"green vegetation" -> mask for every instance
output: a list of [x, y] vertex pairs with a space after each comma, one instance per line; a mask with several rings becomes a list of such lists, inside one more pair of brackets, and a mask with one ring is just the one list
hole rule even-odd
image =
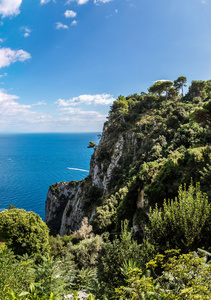
[[27, 212], [22, 209], [11, 208], [13, 209], [5, 210], [0, 213], [0, 241], [6, 243], [8, 247], [12, 249], [16, 255], [22, 255], [27, 254], [36, 256], [37, 259], [43, 255], [48, 255], [50, 250], [49, 241], [49, 230], [47, 226], [38, 215], [32, 212]]
[[209, 235], [207, 235], [204, 229], [211, 231], [209, 219], [211, 214], [211, 206], [208, 202], [208, 198], [206, 194], [201, 192], [199, 184], [195, 187], [191, 184], [187, 190], [181, 186], [179, 187], [178, 198], [177, 197], [173, 200], [164, 201], [163, 207], [160, 209], [156, 206], [154, 210], [150, 209], [149, 216], [149, 222], [147, 226], [147, 232], [153, 243], [155, 242], [160, 251], [170, 248], [175, 248], [180, 249], [184, 252], [190, 251], [202, 246], [209, 247], [211, 241]]
[[148, 269], [145, 275], [142, 270], [135, 266], [125, 266], [125, 285], [122, 286], [115, 289], [115, 299], [154, 299], [158, 300], [162, 299], [176, 299], [180, 300], [189, 299], [210, 299], [210, 295], [211, 291], [210, 287], [211, 281], [211, 264], [204, 261], [205, 257], [200, 258], [194, 253], [179, 255], [177, 251], [166, 251], [164, 255], [156, 255], [155, 258], [145, 265]]
[[181, 89], [182, 91], [182, 98], [183, 96], [183, 88], [187, 86], [186, 84], [187, 82], [187, 78], [183, 76], [179, 76], [181, 77], [178, 77], [178, 79], [174, 81], [174, 86], [177, 91]]
[[94, 148], [96, 145], [97, 144], [92, 141], [90, 141], [88, 146], [86, 147], [89, 148]]
[[[44, 253], [38, 262], [36, 256], [16, 255], [9, 249], [16, 250], [15, 244], [11, 244], [9, 239], [5, 239], [5, 243], [1, 243], [0, 254], [0, 266], [2, 274], [0, 278], [0, 296], [1, 300], [14, 299], [18, 300], [25, 299], [43, 300], [58, 299], [64, 299], [64, 295], [72, 295], [77, 300], [77, 293], [82, 291], [89, 295], [89, 299], [197, 299], [209, 299], [211, 292], [211, 265], [209, 261], [211, 254], [200, 248], [210, 249], [211, 223], [211, 208], [206, 194], [201, 192], [199, 184], [195, 188], [192, 184], [187, 188], [179, 187], [178, 198], [164, 203], [162, 208], [156, 207], [150, 210], [145, 239], [140, 244], [135, 240], [133, 232], [129, 227], [129, 221], [123, 221], [120, 233], [114, 236], [108, 234], [96, 235], [92, 232], [92, 226], [88, 224], [88, 219], [84, 218], [81, 228], [72, 236], [56, 237], [50, 237], [51, 253]], [[21, 216], [23, 210], [11, 209]], [[34, 242], [38, 243], [39, 231], [34, 237]]]
[[[130, 226], [135, 225], [142, 228], [147, 219], [149, 205], [154, 207], [157, 202], [158, 207], [162, 206], [164, 199], [175, 198], [180, 185], [185, 183], [190, 184], [192, 179], [193, 183], [200, 182], [202, 191], [207, 193], [210, 202], [211, 200], [211, 191], [210, 187], [211, 169], [211, 130], [210, 125], [211, 81], [193, 81], [186, 95], [183, 96], [187, 80], [185, 76], [180, 76], [174, 82], [168, 81], [158, 81], [149, 88], [149, 93], [134, 94], [126, 97], [120, 96], [112, 105], [109, 113], [108, 120], [105, 124], [105, 132], [110, 137], [97, 147], [97, 163], [102, 166], [104, 175], [105, 174], [113, 157], [118, 154], [115, 146], [119, 140], [123, 138], [123, 150], [118, 164], [112, 173], [112, 177], [109, 187], [109, 192], [101, 197], [102, 204], [97, 209], [97, 213], [93, 221], [94, 230], [101, 233], [108, 230], [119, 231], [122, 222], [126, 217], [129, 221]], [[127, 191], [121, 200], [115, 195], [122, 189]], [[136, 206], [141, 197], [141, 207]]]
[[[111, 180], [106, 191], [91, 184], [90, 176], [82, 182], [86, 189], [83, 206], [85, 213], [95, 207], [95, 214], [90, 225], [87, 218], [83, 219], [80, 229], [69, 236], [49, 236], [49, 229], [36, 214], [12, 207], [0, 213], [0, 300], [26, 300], [79, 299], [80, 294], [85, 294], [87, 299], [104, 300], [108, 299], [179, 300], [210, 299], [211, 291], [211, 162], [211, 81], [193, 81], [185, 96], [183, 90], [187, 82], [186, 77], [181, 76], [174, 81], [158, 81], [149, 88], [149, 93], [143, 92], [139, 95], [121, 96], [112, 104], [104, 130], [107, 136], [95, 149], [97, 163], [105, 174], [112, 158], [119, 158], [111, 175]], [[51, 186], [52, 195], [62, 194], [57, 184]], [[77, 188], [77, 182], [71, 181], [68, 187]], [[65, 205], [68, 200], [61, 195], [61, 203]], [[122, 141], [121, 147], [114, 148], [118, 141]], [[96, 147], [91, 141], [89, 146]]]
[[[155, 208], [151, 209], [145, 238], [140, 244], [135, 240], [133, 232], [129, 227], [129, 221], [122, 222], [121, 232], [113, 236], [108, 234], [96, 235], [92, 232], [92, 228], [89, 224], [87, 218], [83, 220], [81, 228], [72, 236], [56, 237], [50, 237], [51, 253], [44, 253], [38, 263], [33, 256], [24, 255], [17, 256], [7, 247], [7, 242], [1, 243], [0, 252], [0, 266], [1, 270], [0, 285], [0, 299], [5, 300], [9, 299], [22, 300], [38, 300], [63, 299], [69, 295], [76, 299], [81, 292], [85, 293], [89, 299], [194, 299], [209, 299], [211, 292], [211, 266], [210, 262], [211, 254], [201, 248], [205, 246], [210, 249], [211, 242], [205, 240], [211, 236], [211, 225], [210, 220], [211, 210], [207, 200], [207, 195], [201, 192], [198, 183], [195, 188], [192, 184], [187, 189], [180, 187], [177, 200], [165, 202], [161, 209]], [[22, 210], [16, 212], [21, 214]]]
[[175, 89], [171, 86], [173, 86], [173, 82], [167, 80], [163, 81], [158, 81], [153, 85], [149, 88], [149, 92], [152, 93], [158, 94], [160, 97], [164, 92], [165, 94], [166, 104], [167, 102], [167, 98], [169, 95], [174, 96], [176, 96], [177, 95], [176, 88]]

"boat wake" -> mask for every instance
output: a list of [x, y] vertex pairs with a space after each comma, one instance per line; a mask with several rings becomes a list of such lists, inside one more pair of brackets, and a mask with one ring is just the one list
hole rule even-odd
[[90, 172], [87, 170], [77, 168], [73, 168], [67, 167], [67, 169], [81, 171], [86, 172]]

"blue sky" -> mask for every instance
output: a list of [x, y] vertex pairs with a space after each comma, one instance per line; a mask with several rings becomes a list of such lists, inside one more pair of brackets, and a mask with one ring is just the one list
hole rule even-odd
[[74, 132], [101, 131], [111, 104], [121, 94], [125, 96], [147, 90], [154, 81], [164, 79], [173, 80], [182, 75], [187, 77], [189, 85], [192, 80], [206, 80], [211, 79], [211, 0], [80, 0], [0, 0], [0, 132]]

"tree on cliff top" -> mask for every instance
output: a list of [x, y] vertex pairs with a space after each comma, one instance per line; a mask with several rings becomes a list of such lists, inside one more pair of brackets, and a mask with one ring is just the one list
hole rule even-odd
[[183, 96], [183, 87], [184, 87], [188, 86], [186, 85], [187, 81], [187, 78], [183, 76], [178, 77], [175, 81], [174, 79], [174, 86], [177, 91], [181, 89], [182, 91], [182, 98]]
[[162, 81], [156, 81], [154, 85], [153, 83], [153, 85], [149, 87], [148, 91], [152, 93], [158, 94], [160, 97], [161, 95], [162, 94], [164, 90], [163, 91]]
[[161, 96], [161, 94], [165, 92], [166, 100], [167, 103], [167, 98], [169, 91], [172, 87], [173, 84], [172, 81], [168, 80], [159, 80], [161, 81], [156, 81], [154, 85], [153, 85], [148, 89], [150, 93], [151, 92], [157, 94], [160, 96]]
[[129, 111], [129, 106], [128, 102], [124, 96], [120, 95], [117, 100], [113, 102], [113, 104], [109, 113], [110, 115], [110, 120], [114, 121], [115, 119], [116, 121], [121, 120], [126, 126], [125, 116]]

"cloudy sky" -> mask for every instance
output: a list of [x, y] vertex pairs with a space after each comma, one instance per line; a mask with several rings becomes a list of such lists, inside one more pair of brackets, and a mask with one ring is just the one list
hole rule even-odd
[[101, 131], [111, 104], [120, 94], [127, 95], [144, 91], [157, 80], [162, 79], [173, 80], [182, 75], [187, 76], [189, 84], [193, 80], [211, 80], [211, 0], [80, 0], [0, 0], [0, 132], [56, 132]]

